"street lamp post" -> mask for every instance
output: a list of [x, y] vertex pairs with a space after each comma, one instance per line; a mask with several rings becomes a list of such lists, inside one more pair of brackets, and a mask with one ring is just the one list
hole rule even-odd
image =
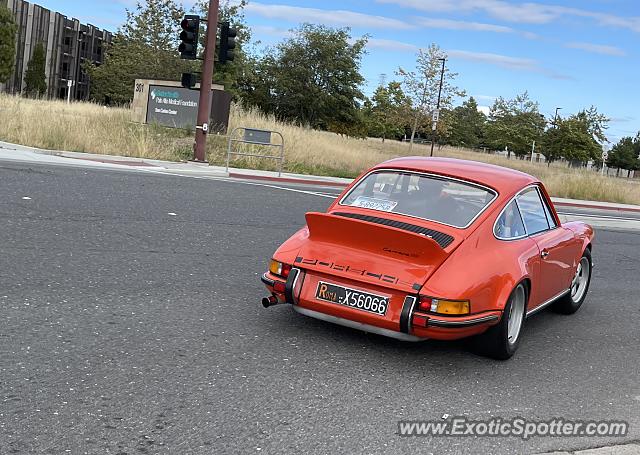
[[[438, 60], [442, 61], [441, 75], [438, 94], [436, 110], [439, 117], [439, 112], [441, 97], [441, 92], [442, 92], [444, 76], [446, 58], [441, 58]], [[432, 129], [433, 133], [432, 137], [430, 155], [432, 158], [434, 150], [434, 143], [437, 136], [437, 120], [432, 123]], [[435, 120], [435, 115], [434, 118]]]
[[557, 127], [558, 115], [558, 111], [562, 109], [562, 107], [556, 107], [555, 112], [554, 123]]

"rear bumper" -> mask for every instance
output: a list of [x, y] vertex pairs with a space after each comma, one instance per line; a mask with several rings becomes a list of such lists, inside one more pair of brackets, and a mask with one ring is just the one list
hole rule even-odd
[[371, 325], [315, 311], [295, 305], [292, 305], [295, 311], [306, 316], [344, 326], [393, 338], [404, 341], [409, 341], [413, 342], [425, 340], [426, 338], [391, 330], [384, 328]]
[[[270, 294], [280, 303], [293, 303], [294, 310], [301, 314], [321, 320], [405, 341], [418, 341], [428, 339], [453, 340], [467, 337], [482, 333], [490, 326], [498, 322], [501, 317], [501, 311], [490, 311], [468, 316], [455, 316], [451, 317], [414, 312], [415, 298], [410, 296], [406, 297], [402, 312], [398, 314], [398, 320], [377, 321], [368, 314], [356, 310], [342, 308], [333, 304], [304, 299], [298, 301], [297, 294], [295, 299], [292, 290], [295, 285], [295, 276], [291, 276], [285, 281], [266, 272], [261, 278]], [[285, 292], [276, 292], [275, 285]], [[407, 301], [414, 302], [407, 306]]]

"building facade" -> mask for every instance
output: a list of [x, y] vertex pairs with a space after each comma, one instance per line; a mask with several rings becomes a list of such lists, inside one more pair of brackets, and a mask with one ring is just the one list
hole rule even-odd
[[88, 24], [82, 24], [77, 20], [24, 0], [0, 0], [0, 5], [4, 5], [13, 13], [18, 29], [16, 43], [16, 60], [13, 74], [6, 84], [0, 84], [0, 90], [12, 94], [22, 94], [25, 88], [24, 80], [27, 67], [37, 43], [43, 43], [46, 51], [46, 64], [45, 68], [48, 98], [68, 98], [75, 100], [84, 100], [88, 98], [90, 89], [90, 81], [82, 66], [85, 61], [101, 64], [104, 58], [105, 48], [112, 40], [112, 34]]

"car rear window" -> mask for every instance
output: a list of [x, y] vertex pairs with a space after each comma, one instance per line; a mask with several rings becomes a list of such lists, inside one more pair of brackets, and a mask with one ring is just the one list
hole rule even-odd
[[496, 197], [495, 191], [473, 184], [438, 176], [400, 171], [384, 171], [372, 172], [362, 179], [341, 201], [341, 205], [365, 208], [382, 212], [391, 212], [432, 221], [460, 228], [467, 227]]

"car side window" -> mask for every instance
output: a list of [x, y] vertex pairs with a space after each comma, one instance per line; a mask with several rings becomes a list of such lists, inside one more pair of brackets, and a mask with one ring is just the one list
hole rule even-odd
[[505, 208], [495, 224], [494, 231], [495, 236], [500, 239], [512, 239], [522, 237], [527, 234], [526, 233], [518, 207], [515, 201], [511, 201]]
[[545, 209], [538, 193], [537, 189], [532, 187], [521, 193], [517, 198], [518, 205], [528, 234], [532, 235], [549, 229], [550, 227], [545, 213]]
[[548, 203], [541, 194], [541, 196], [543, 199], [543, 205], [545, 213], [547, 217], [548, 222], [551, 229], [552, 229], [558, 226], [552, 214]]

